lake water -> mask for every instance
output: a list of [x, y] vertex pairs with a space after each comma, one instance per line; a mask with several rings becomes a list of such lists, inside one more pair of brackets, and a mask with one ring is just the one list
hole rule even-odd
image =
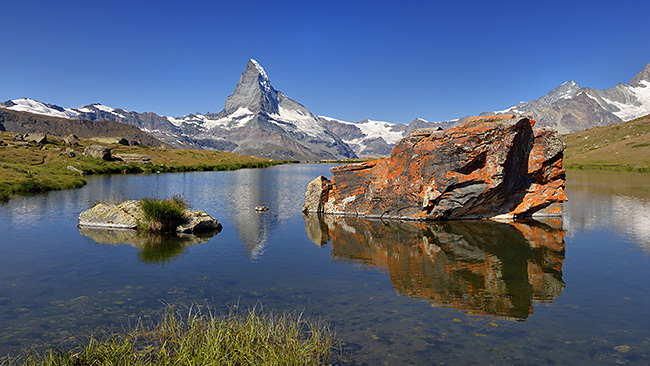
[[[303, 217], [300, 211], [307, 183], [320, 174], [330, 176], [328, 165], [290, 165], [264, 169], [148, 175], [92, 176], [84, 188], [15, 198], [0, 206], [0, 355], [13, 354], [26, 347], [60, 343], [107, 329], [119, 330], [138, 320], [160, 313], [168, 303], [182, 308], [196, 303], [226, 312], [227, 308], [261, 306], [270, 311], [302, 311], [305, 316], [326, 320], [340, 339], [350, 363], [371, 365], [430, 364], [650, 364], [650, 175], [569, 171], [564, 219], [510, 223], [467, 221], [423, 224], [370, 221], [339, 217], [320, 220], [315, 216]], [[196, 209], [205, 210], [224, 224], [219, 234], [164, 241], [124, 233], [77, 229], [77, 215], [97, 202], [168, 195], [182, 193]], [[257, 214], [254, 206], [267, 205], [271, 210]]]

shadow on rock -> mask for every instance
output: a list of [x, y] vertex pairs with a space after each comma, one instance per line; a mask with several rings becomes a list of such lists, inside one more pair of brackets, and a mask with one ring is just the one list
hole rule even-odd
[[312, 214], [304, 216], [308, 236], [319, 246], [331, 242], [333, 258], [344, 261], [359, 262], [388, 271], [395, 291], [401, 295], [429, 300], [433, 306], [461, 309], [474, 314], [489, 315], [525, 321], [532, 313], [534, 303], [554, 302], [560, 295], [565, 286], [562, 276], [562, 267], [565, 255], [564, 231], [560, 219], [547, 220], [543, 222], [532, 220], [522, 222], [468, 221], [422, 222], [411, 222], [367, 220], [348, 216], [321, 216]]
[[140, 249], [138, 257], [142, 262], [149, 263], [164, 263], [169, 262], [178, 258], [183, 254], [187, 246], [203, 243], [207, 242], [221, 231], [220, 229], [193, 234], [175, 233], [168, 234], [152, 233], [144, 231], [121, 229], [108, 229], [84, 227], [79, 227], [79, 232], [85, 236], [100, 244], [113, 245], [120, 245], [125, 244], [133, 246]]

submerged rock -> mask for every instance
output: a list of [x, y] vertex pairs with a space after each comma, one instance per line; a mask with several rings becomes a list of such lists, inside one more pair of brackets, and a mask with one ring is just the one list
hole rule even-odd
[[[98, 203], [92, 208], [81, 213], [78, 219], [80, 227], [88, 227], [114, 229], [135, 229], [146, 226], [143, 212], [139, 201], [131, 200], [116, 204], [112, 204]], [[209, 215], [205, 211], [191, 210], [183, 210], [187, 220], [176, 228], [176, 232], [181, 233], [194, 233], [210, 231], [221, 230], [222, 226], [217, 220]]]
[[322, 176], [311, 182], [307, 190], [303, 212], [414, 220], [429, 220], [483, 218], [512, 218], [526, 216], [560, 216], [562, 204], [565, 200], [565, 172], [563, 166], [563, 152], [566, 146], [556, 131], [545, 129], [533, 129], [535, 121], [528, 117], [514, 116], [485, 116], [468, 118], [456, 128], [445, 130], [427, 129], [415, 130], [396, 145], [389, 158], [380, 160], [340, 166], [332, 169], [333, 177], [331, 182]]

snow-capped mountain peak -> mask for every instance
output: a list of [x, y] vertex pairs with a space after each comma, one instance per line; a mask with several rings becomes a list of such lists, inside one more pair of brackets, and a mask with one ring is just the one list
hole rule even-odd
[[650, 84], [650, 63], [648, 63], [643, 70], [634, 77], [631, 81], [629, 85], [632, 87], [644, 87], [643, 81], [649, 82]]
[[495, 113], [515, 113], [532, 115], [537, 121], [538, 126], [553, 128], [561, 133], [570, 133], [596, 126], [602, 126], [629, 120], [650, 114], [650, 63], [632, 79], [629, 84], [620, 83], [612, 88], [602, 90], [585, 87], [581, 87], [571, 80], [564, 83], [549, 92], [540, 98], [526, 102], [521, 102], [505, 110], [494, 112]]
[[264, 69], [256, 60], [252, 59], [250, 59], [249, 62], [249, 64], [253, 64], [252, 65], [262, 77], [268, 80], [268, 77]]

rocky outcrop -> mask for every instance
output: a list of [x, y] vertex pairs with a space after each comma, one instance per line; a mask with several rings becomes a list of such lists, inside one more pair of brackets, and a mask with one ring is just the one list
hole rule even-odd
[[527, 216], [559, 216], [564, 201], [565, 173], [562, 162], [565, 144], [554, 130], [533, 129], [535, 121], [528, 117], [512, 116], [485, 116], [468, 118], [458, 127], [447, 130], [417, 129], [398, 143], [389, 158], [332, 168], [333, 177], [331, 183], [321, 176], [310, 187], [322, 186], [320, 193], [308, 190], [303, 211], [330, 214], [365, 216], [369, 218], [383, 218], [417, 220], [465, 219], [472, 218], [513, 218]]
[[115, 158], [116, 158], [128, 163], [147, 164], [151, 164], [151, 159], [148, 155], [140, 154], [115, 154]]
[[107, 160], [111, 160], [111, 148], [105, 146], [99, 145], [90, 145], [84, 149], [84, 155], [92, 157], [98, 159]]
[[49, 141], [47, 141], [47, 136], [43, 133], [29, 133], [24, 135], [23, 139], [24, 141], [33, 142], [40, 144], [45, 144]]
[[76, 135], [72, 134], [70, 134], [65, 137], [64, 138], [64, 142], [67, 144], [74, 146], [78, 146], [79, 144], [79, 139]]
[[[144, 214], [138, 201], [125, 201], [119, 204], [112, 204], [98, 203], [92, 208], [81, 213], [78, 219], [80, 227], [88, 227], [112, 229], [135, 229], [145, 226]], [[222, 226], [217, 220], [203, 211], [191, 210], [185, 210], [186, 222], [179, 225], [176, 229], [176, 233], [195, 233], [208, 231], [221, 230]]]

